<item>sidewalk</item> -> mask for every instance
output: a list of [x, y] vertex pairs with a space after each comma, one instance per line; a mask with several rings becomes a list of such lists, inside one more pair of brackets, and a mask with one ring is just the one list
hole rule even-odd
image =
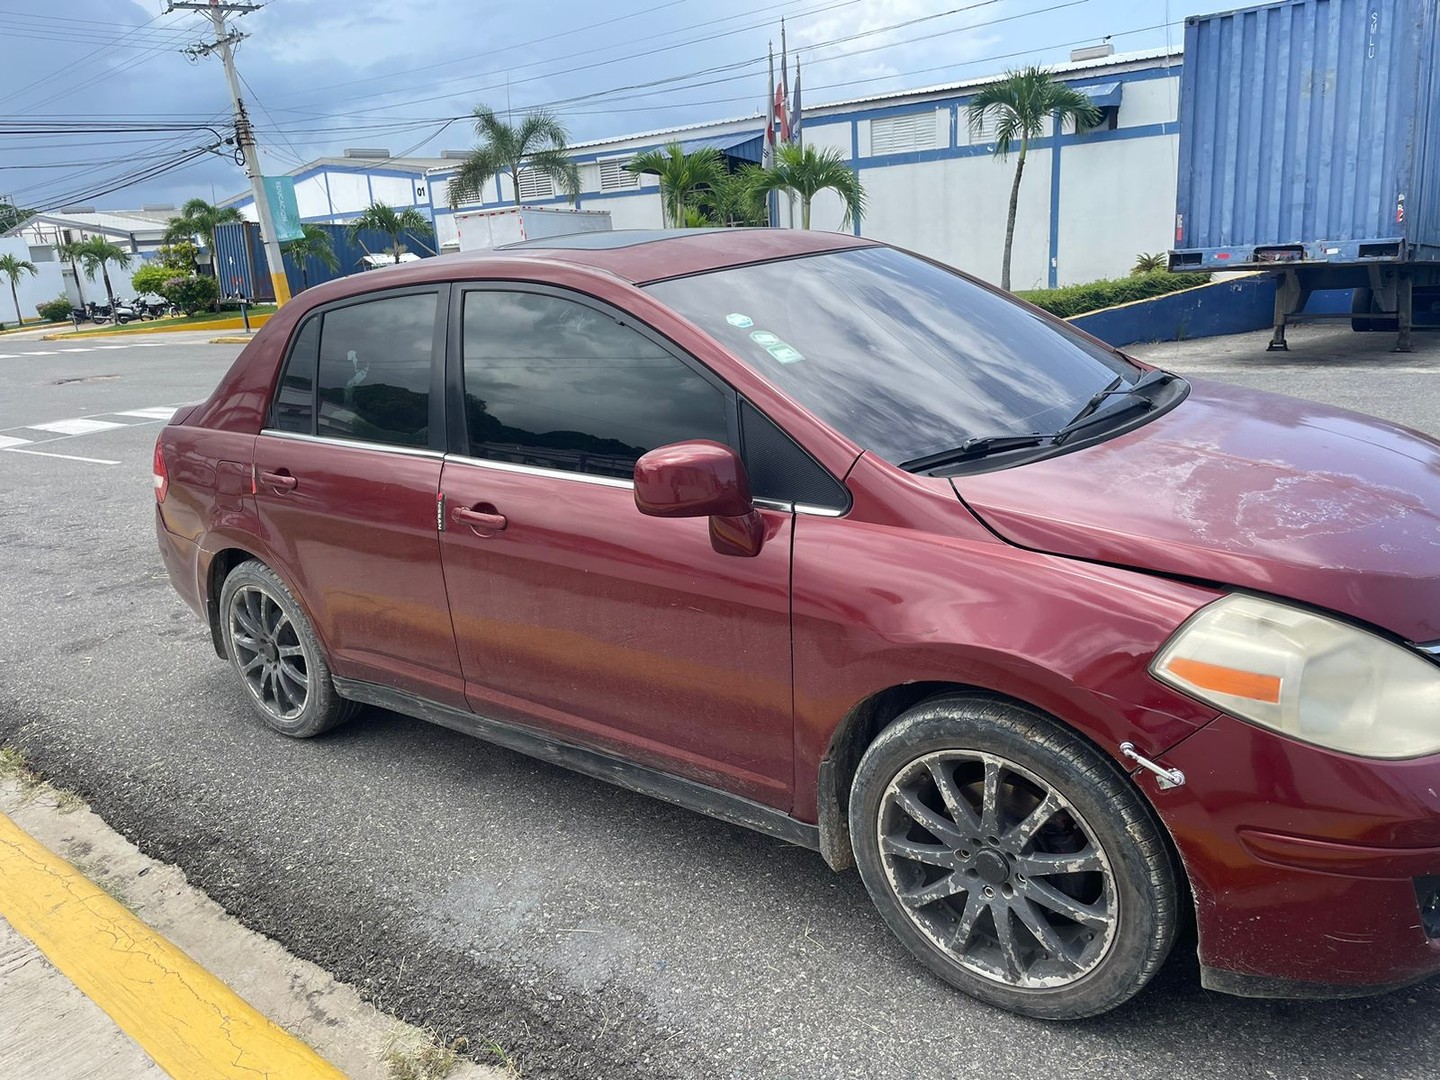
[[10, 1080], [125, 1080], [171, 1076], [181, 1080], [217, 1080], [264, 1075], [286, 1080], [385, 1080], [396, 1075], [455, 1080], [503, 1080], [513, 1074], [477, 1065], [436, 1045], [429, 1034], [376, 1011], [347, 986], [241, 925], [186, 882], [180, 870], [145, 857], [70, 795], [37, 782], [11, 763], [12, 778], [0, 780], [0, 1075]]

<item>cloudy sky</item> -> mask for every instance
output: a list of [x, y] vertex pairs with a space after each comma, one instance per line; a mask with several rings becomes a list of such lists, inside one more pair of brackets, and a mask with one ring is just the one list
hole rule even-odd
[[[269, 0], [233, 25], [248, 35], [236, 55], [268, 172], [285, 172], [302, 162], [352, 146], [384, 147], [396, 155], [470, 146], [474, 131], [464, 118], [479, 103], [517, 110], [543, 104], [559, 114], [576, 141], [758, 113], [767, 85], [766, 49], [786, 17], [790, 52], [802, 56], [805, 102], [812, 104], [978, 76], [1027, 63], [1064, 62], [1072, 48], [1111, 37], [1119, 53], [1181, 43], [1184, 15], [1238, 6], [1225, 0], [620, 0], [533, 0], [519, 4], [450, 0], [413, 4], [376, 0]], [[234, 195], [247, 186], [242, 171], [228, 158], [198, 152], [229, 121], [229, 101], [219, 57], [186, 58], [184, 47], [208, 40], [209, 20], [193, 11], [164, 14], [165, 0], [0, 0], [0, 196], [23, 206], [50, 208], [80, 203], [114, 209]]]

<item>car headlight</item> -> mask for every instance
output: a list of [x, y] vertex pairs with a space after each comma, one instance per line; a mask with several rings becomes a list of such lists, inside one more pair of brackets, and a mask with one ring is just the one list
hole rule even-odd
[[1221, 710], [1301, 740], [1348, 753], [1375, 758], [1407, 758], [1440, 751], [1440, 668], [1407, 648], [1339, 620], [1256, 596], [1233, 594], [1212, 603], [1191, 617], [1156, 655], [1150, 670], [1158, 679]]

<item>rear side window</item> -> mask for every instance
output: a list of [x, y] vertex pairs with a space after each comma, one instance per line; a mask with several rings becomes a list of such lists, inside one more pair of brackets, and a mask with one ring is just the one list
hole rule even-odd
[[317, 436], [408, 446], [429, 445], [429, 404], [437, 296], [434, 292], [383, 298], [326, 311], [319, 338]]
[[278, 387], [272, 410], [270, 426], [275, 429], [306, 434], [313, 434], [314, 384], [322, 319], [316, 315], [307, 321], [296, 336]]
[[708, 439], [728, 443], [726, 393], [646, 337], [603, 312], [561, 297], [531, 293], [485, 290], [465, 294], [462, 339], [466, 418], [471, 456], [554, 469], [631, 479], [635, 461], [649, 449], [683, 440]]

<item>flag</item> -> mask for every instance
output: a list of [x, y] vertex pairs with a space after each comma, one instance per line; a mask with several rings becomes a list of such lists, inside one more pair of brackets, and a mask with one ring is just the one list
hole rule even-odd
[[774, 128], [778, 127], [778, 140], [787, 143], [791, 141], [791, 128], [785, 100], [785, 87], [783, 82], [776, 87], [775, 99], [773, 105], [771, 130], [773, 142], [775, 138]]
[[789, 120], [790, 136], [797, 141], [801, 141], [802, 110], [801, 105], [801, 79], [800, 62], [797, 55], [795, 70], [795, 76]]

